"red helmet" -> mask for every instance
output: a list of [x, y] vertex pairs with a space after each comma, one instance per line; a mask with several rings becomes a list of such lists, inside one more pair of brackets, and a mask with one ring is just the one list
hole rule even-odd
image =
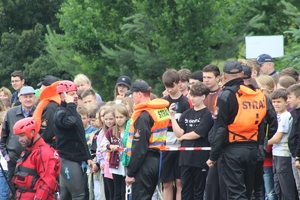
[[60, 82], [59, 83], [57, 87], [57, 93], [59, 94], [63, 92], [77, 91], [77, 86], [72, 81], [64, 80]]
[[[33, 117], [29, 117], [20, 120], [16, 122], [13, 128], [13, 130], [14, 134], [18, 135], [24, 133], [26, 134], [29, 139], [33, 139], [37, 134], [39, 130], [39, 129], [38, 125], [36, 121]], [[32, 130], [36, 131], [35, 132], [33, 137], [31, 136], [30, 131]]]

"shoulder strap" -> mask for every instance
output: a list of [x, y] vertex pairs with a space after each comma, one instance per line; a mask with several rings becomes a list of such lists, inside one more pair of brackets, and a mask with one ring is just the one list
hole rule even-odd
[[223, 91], [228, 90], [234, 93], [235, 93], [241, 88], [238, 86], [225, 86], [227, 87], [223, 88]]

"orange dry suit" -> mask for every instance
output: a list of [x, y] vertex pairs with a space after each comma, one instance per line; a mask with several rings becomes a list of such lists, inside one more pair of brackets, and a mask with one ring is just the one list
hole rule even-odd
[[257, 89], [255, 91], [243, 85], [242, 84], [236, 93], [236, 97], [238, 104], [238, 111], [233, 123], [229, 125], [228, 124], [229, 140], [230, 143], [236, 142], [240, 142], [257, 141], [258, 139], [258, 126], [262, 120], [265, 116], [267, 111], [266, 104], [266, 98], [264, 94], [261, 90]]
[[167, 127], [170, 120], [170, 116], [169, 112], [166, 107], [169, 105], [169, 102], [165, 100], [161, 99], [155, 99], [155, 100], [135, 105], [133, 114], [132, 115], [130, 122], [128, 138], [125, 151], [127, 156], [131, 157], [131, 153], [132, 141], [135, 133], [134, 124], [135, 122], [143, 111], [147, 111], [152, 118], [154, 122], [153, 126], [151, 128], [151, 136], [149, 139], [149, 148], [163, 149], [165, 147], [166, 141], [166, 137]]

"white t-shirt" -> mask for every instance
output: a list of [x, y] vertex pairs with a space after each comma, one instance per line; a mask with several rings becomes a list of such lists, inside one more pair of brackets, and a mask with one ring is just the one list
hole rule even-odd
[[283, 134], [283, 136], [281, 140], [278, 144], [274, 144], [273, 146], [273, 150], [272, 152], [274, 156], [277, 156], [290, 157], [291, 155], [290, 151], [288, 147], [288, 136], [290, 132], [292, 124], [292, 120], [293, 120], [291, 115], [287, 110], [286, 112], [279, 114], [277, 114], [278, 127], [277, 132], [282, 132]]
[[[0, 161], [2, 166], [5, 171], [7, 171], [8, 170], [7, 163], [4, 157], [3, 158], [1, 151], [0, 153]], [[0, 173], [2, 173], [1, 170]]]

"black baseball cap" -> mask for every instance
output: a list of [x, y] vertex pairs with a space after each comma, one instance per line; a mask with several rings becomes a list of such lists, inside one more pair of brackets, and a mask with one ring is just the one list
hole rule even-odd
[[126, 96], [128, 94], [132, 94], [134, 92], [140, 92], [145, 93], [149, 92], [148, 89], [150, 87], [147, 82], [143, 81], [135, 81], [132, 86], [131, 89], [125, 92]]
[[230, 60], [231, 61], [227, 61], [224, 66], [223, 71], [224, 73], [229, 74], [234, 74], [241, 73], [243, 70], [242, 66], [238, 61]]
[[48, 76], [43, 77], [42, 81], [38, 84], [37, 85], [39, 88], [41, 85], [48, 86], [57, 81], [58, 81], [58, 78], [54, 76], [50, 75], [46, 75]]
[[269, 55], [267, 54], [262, 54], [258, 56], [257, 59], [257, 63], [260, 65], [266, 62], [274, 62], [273, 58]]
[[127, 76], [124, 75], [120, 76], [117, 80], [116, 86], [117, 85], [124, 85], [128, 87], [129, 89], [131, 85], [131, 79]]
[[247, 66], [243, 65], [242, 66], [242, 70], [243, 68], [244, 75], [243, 79], [250, 79], [251, 77], [252, 71], [251, 73], [251, 68]]

